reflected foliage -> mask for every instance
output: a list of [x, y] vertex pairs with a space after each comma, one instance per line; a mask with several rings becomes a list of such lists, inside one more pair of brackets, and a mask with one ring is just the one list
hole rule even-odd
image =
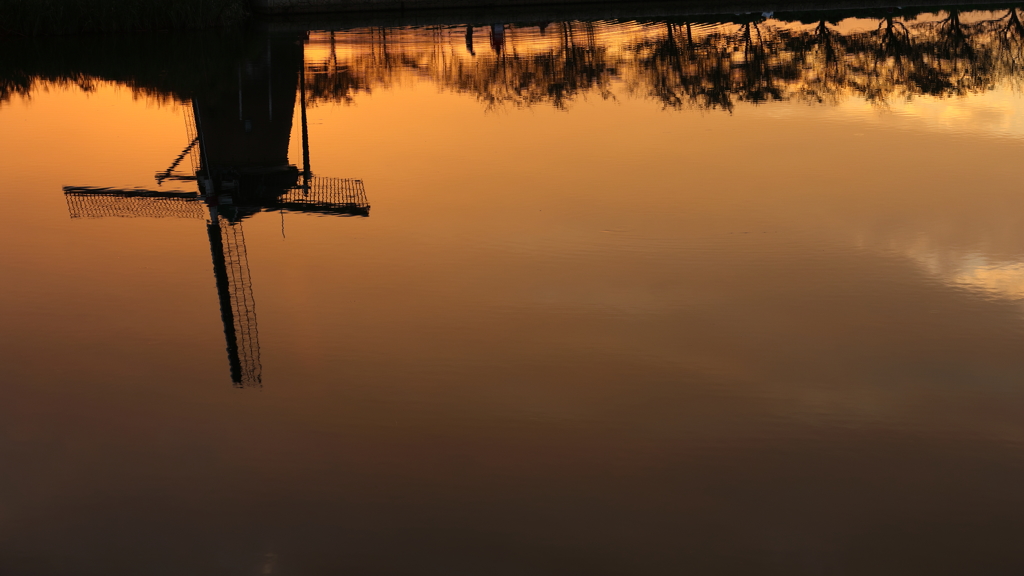
[[806, 27], [789, 27], [752, 22], [740, 26], [735, 31], [710, 33], [695, 39], [689, 25], [665, 24], [666, 30], [661, 38], [636, 45], [637, 77], [630, 86], [670, 107], [731, 108], [738, 101], [758, 102], [793, 99], [816, 103], [833, 103], [854, 95], [875, 103], [924, 95], [940, 97], [959, 96], [1008, 83], [1018, 86], [1024, 65], [1021, 58], [1024, 39], [1017, 9], [1008, 9], [1003, 16], [965, 23], [956, 10], [937, 18], [913, 22], [891, 16], [882, 17], [874, 28], [845, 34], [824, 19]]
[[[302, 75], [309, 103], [354, 102], [358, 95], [409, 83], [428, 83], [442, 90], [471, 95], [489, 108], [544, 105], [564, 109], [583, 98], [641, 97], [655, 100], [668, 109], [732, 110], [739, 102], [758, 103], [781, 101], [833, 104], [855, 96], [877, 105], [918, 96], [953, 97], [1006, 86], [1019, 90], [1024, 69], [1024, 25], [1019, 8], [966, 12], [952, 9], [936, 13], [859, 15], [855, 20], [836, 13], [733, 17], [727, 22], [668, 20], [648, 22], [552, 22], [525, 24], [457, 25], [422, 28], [381, 27], [305, 33], [305, 61], [293, 74]], [[0, 69], [0, 103], [43, 86], [77, 86], [88, 91], [97, 80], [116, 81], [147, 97], [186, 102], [198, 92], [232, 91], [239, 63], [261, 49], [273, 32], [234, 30], [216, 34], [154, 35], [5, 42]], [[291, 31], [288, 42], [302, 41], [302, 34]]]
[[130, 89], [137, 96], [162, 102], [173, 101], [187, 103], [196, 93], [229, 92], [235, 89], [236, 70], [241, 62], [264, 50], [267, 39], [235, 28], [216, 31], [199, 31], [141, 34], [117, 34], [74, 37], [11, 39], [0, 43], [4, 56], [0, 61], [0, 105], [17, 97], [30, 98], [33, 91], [54, 88], [75, 87], [92, 92], [97, 82], [115, 82]]
[[583, 96], [612, 97], [621, 86], [627, 94], [655, 99], [668, 108], [731, 109], [739, 102], [759, 103], [791, 100], [827, 104], [854, 96], [875, 103], [924, 95], [942, 97], [959, 96], [1004, 85], [1019, 86], [1024, 63], [1024, 29], [1018, 9], [1010, 8], [997, 12], [949, 12], [858, 20], [858, 29], [843, 31], [838, 19], [796, 23], [760, 17], [714, 25], [686, 22], [620, 23], [567, 22], [536, 26], [508, 26], [502, 51], [473, 45], [471, 39], [485, 36], [487, 28], [377, 29], [313, 34], [307, 51], [306, 82], [315, 101], [352, 102], [354, 95], [406, 81], [429, 80], [445, 90], [473, 95], [489, 107], [547, 105], [563, 108]]

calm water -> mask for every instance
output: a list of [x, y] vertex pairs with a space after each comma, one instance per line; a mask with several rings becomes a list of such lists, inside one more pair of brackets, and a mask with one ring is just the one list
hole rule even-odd
[[1018, 10], [990, 12], [842, 14], [647, 21], [568, 21], [368, 28], [287, 23], [211, 35], [92, 38], [5, 43], [0, 81], [0, 575], [137, 575], [530, 574], [1019, 574], [1024, 567], [1024, 189], [1024, 31]]

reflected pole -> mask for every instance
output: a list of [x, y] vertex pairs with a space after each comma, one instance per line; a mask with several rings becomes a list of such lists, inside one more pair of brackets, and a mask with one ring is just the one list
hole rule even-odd
[[299, 74], [300, 116], [302, 145], [303, 165], [303, 183], [304, 191], [307, 195], [309, 191], [309, 181], [311, 174], [309, 156], [309, 149], [306, 100], [304, 65], [304, 46], [303, 53], [302, 64]]

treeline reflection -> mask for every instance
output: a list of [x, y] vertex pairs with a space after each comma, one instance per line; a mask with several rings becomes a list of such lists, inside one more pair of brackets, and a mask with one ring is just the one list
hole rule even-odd
[[839, 20], [786, 21], [758, 17], [727, 23], [663, 22], [562, 22], [525, 25], [455, 26], [428, 28], [382, 28], [310, 33], [305, 62], [305, 82], [310, 102], [351, 102], [359, 94], [414, 81], [430, 81], [446, 91], [471, 94], [489, 107], [551, 105], [563, 109], [575, 100], [588, 97], [612, 98], [622, 95], [652, 98], [668, 108], [731, 109], [739, 102], [799, 101], [830, 104], [855, 96], [877, 103], [923, 95], [942, 97], [958, 96], [1003, 86], [1019, 87], [1024, 69], [1024, 28], [1018, 8], [966, 13], [954, 10], [939, 13]]
[[919, 96], [952, 97], [1003, 87], [1018, 90], [1024, 77], [1024, 25], [1020, 7], [994, 11], [947, 10], [934, 13], [845, 16], [841, 14], [731, 17], [729, 22], [702, 22], [693, 20], [629, 21], [579, 21], [419, 27], [383, 27], [311, 32], [294, 28], [233, 29], [211, 34], [116, 35], [46, 41], [6, 39], [0, 64], [0, 103], [53, 86], [76, 86], [88, 91], [97, 82], [115, 82], [148, 99], [188, 103], [194, 97], [226, 99], [236, 90], [246, 61], [272, 43], [305, 48], [289, 57], [272, 59], [275, 78], [302, 79], [307, 103], [352, 102], [361, 94], [423, 81], [445, 91], [471, 95], [488, 107], [552, 106], [564, 109], [582, 98], [649, 98], [669, 109], [732, 109], [740, 102], [796, 101], [829, 104], [856, 97], [878, 104]]

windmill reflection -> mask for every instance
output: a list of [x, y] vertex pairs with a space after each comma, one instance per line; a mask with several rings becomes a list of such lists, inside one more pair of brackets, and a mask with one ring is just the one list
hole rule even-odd
[[[92, 58], [60, 45], [28, 50], [0, 63], [0, 103], [42, 81], [77, 85], [96, 79], [118, 82], [141, 94], [187, 103], [185, 148], [157, 178], [158, 184], [183, 180], [195, 183], [197, 192], [172, 192], [66, 187], [71, 216], [180, 216], [206, 219], [233, 380], [238, 385], [258, 384], [261, 380], [256, 322], [241, 222], [260, 211], [299, 211], [341, 216], [368, 216], [369, 209], [361, 181], [313, 177], [311, 170], [305, 112], [307, 103], [349, 103], [362, 94], [412, 81], [427, 81], [446, 91], [471, 95], [488, 107], [545, 105], [564, 109], [583, 97], [617, 98], [623, 94], [651, 99], [667, 109], [732, 110], [739, 102], [760, 103], [783, 101], [832, 104], [854, 97], [877, 104], [923, 96], [943, 98], [1024, 85], [1024, 27], [1018, 7], [994, 11], [860, 14], [858, 28], [836, 25], [847, 16], [837, 13], [779, 14], [769, 19], [758, 13], [705, 21], [684, 17], [647, 21], [595, 21], [378, 27], [294, 32], [287, 25], [236, 37], [200, 37], [200, 43], [174, 37], [161, 44], [133, 38], [139, 59], [113, 39], [92, 39], [103, 58]], [[302, 135], [300, 165], [289, 163], [288, 152], [296, 108]], [[188, 160], [191, 170], [178, 170]], [[192, 49], [191, 59], [179, 56]]]
[[[205, 219], [232, 381], [236, 387], [261, 386], [262, 372], [256, 312], [242, 223], [244, 219], [264, 211], [289, 211], [335, 216], [367, 217], [370, 209], [361, 180], [315, 177], [310, 170], [305, 91], [299, 79], [303, 67], [301, 46], [293, 42], [268, 43], [264, 51], [239, 63], [237, 70], [237, 91], [214, 90], [194, 95], [185, 119], [189, 144], [167, 169], [155, 175], [158, 185], [166, 181], [196, 181], [198, 192], [163, 191], [74, 186], [64, 188], [71, 218], [126, 217], [172, 217]], [[288, 150], [298, 92], [302, 141], [302, 169], [288, 162]], [[193, 167], [189, 173], [180, 173], [177, 168], [188, 157]]]

